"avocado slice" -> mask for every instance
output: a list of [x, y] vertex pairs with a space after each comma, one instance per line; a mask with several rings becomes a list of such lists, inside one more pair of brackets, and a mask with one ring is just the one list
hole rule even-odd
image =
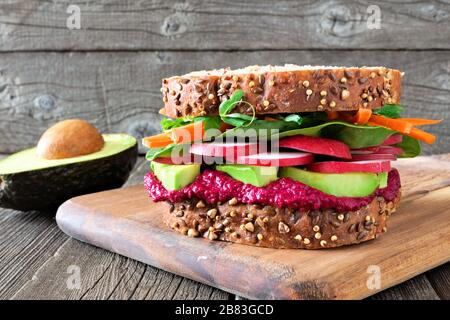
[[338, 174], [320, 173], [312, 172], [293, 167], [283, 167], [280, 173], [281, 177], [288, 177], [305, 184], [311, 187], [319, 190], [325, 193], [339, 197], [362, 197], [367, 196], [373, 193], [379, 185], [380, 179], [377, 174], [371, 173], [344, 173]]
[[199, 174], [200, 172], [200, 164], [193, 164], [177, 165], [165, 164], [153, 161], [151, 163], [151, 169], [155, 175], [165, 188], [169, 190], [178, 190], [192, 183]]
[[258, 187], [262, 187], [278, 179], [277, 175], [278, 167], [262, 166], [253, 166], [245, 165], [231, 164], [229, 165], [220, 165], [216, 166], [216, 170], [224, 172], [228, 174], [235, 179], [244, 183], [250, 184]]
[[103, 134], [105, 144], [101, 150], [87, 155], [70, 158], [51, 160], [39, 158], [34, 147], [14, 154], [0, 161], [0, 207], [10, 208], [23, 211], [35, 210], [44, 211], [54, 210], [65, 201], [75, 196], [121, 187], [126, 181], [137, 160], [138, 143], [134, 137], [124, 134]]
[[386, 188], [388, 184], [388, 172], [383, 172], [378, 174], [379, 180], [379, 188]]

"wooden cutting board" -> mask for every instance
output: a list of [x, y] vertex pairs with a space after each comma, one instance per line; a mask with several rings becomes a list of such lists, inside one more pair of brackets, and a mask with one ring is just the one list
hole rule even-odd
[[398, 161], [395, 166], [400, 170], [403, 187], [403, 198], [399, 210], [390, 218], [388, 232], [376, 240], [353, 246], [321, 250], [302, 250], [272, 249], [186, 237], [167, 229], [161, 222], [161, 215], [165, 207], [149, 200], [142, 185], [76, 197], [63, 204], [57, 212], [57, 223], [64, 232], [77, 239], [160, 268], [245, 297], [263, 299], [357, 299], [366, 297], [415, 276], [450, 260], [450, 154], [440, 156], [422, 157]]

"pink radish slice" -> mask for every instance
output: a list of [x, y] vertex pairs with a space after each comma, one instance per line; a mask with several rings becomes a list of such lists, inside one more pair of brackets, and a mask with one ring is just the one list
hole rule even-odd
[[404, 137], [400, 134], [393, 134], [393, 135], [386, 139], [382, 144], [383, 145], [392, 145], [397, 144], [402, 142], [403, 138]]
[[379, 146], [373, 146], [375, 147], [370, 147], [355, 149], [351, 149], [350, 151], [352, 155], [357, 154], [371, 154], [377, 152], [379, 150]]
[[244, 156], [254, 154], [258, 152], [258, 143], [193, 143], [190, 148], [190, 153], [210, 157], [226, 157], [231, 159], [235, 159], [240, 156]]
[[296, 152], [280, 152], [278, 153], [262, 153], [251, 155], [238, 157], [233, 163], [250, 165], [263, 166], [276, 166], [280, 167], [285, 166], [291, 166], [304, 165], [310, 163], [314, 160], [314, 156], [310, 153]]
[[388, 154], [399, 155], [403, 153], [403, 151], [401, 148], [390, 146], [380, 146], [379, 150], [374, 153], [377, 154]]
[[284, 138], [279, 141], [279, 147], [289, 148], [312, 153], [326, 155], [341, 158], [347, 159], [351, 159], [351, 156], [349, 148], [347, 145], [339, 141], [324, 138], [299, 135], [290, 137]]
[[394, 161], [398, 158], [394, 155], [392, 154], [366, 154], [364, 155], [353, 155], [352, 160], [353, 161], [364, 161], [379, 160], [383, 160]]
[[365, 172], [376, 173], [387, 172], [391, 170], [390, 161], [382, 160], [384, 161], [366, 161], [344, 162], [332, 161], [320, 162], [314, 163], [307, 166], [307, 169], [314, 172], [327, 173], [336, 173], [359, 172]]
[[159, 157], [153, 160], [151, 161], [153, 161], [164, 164], [191, 164], [196, 163], [200, 164], [202, 163], [201, 159], [202, 158], [197, 156], [197, 160], [196, 157], [192, 154], [190, 154], [186, 156], [166, 157]]

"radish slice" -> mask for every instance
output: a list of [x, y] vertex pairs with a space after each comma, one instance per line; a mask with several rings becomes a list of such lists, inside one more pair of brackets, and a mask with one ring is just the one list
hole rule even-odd
[[258, 153], [258, 143], [193, 143], [190, 148], [190, 153], [210, 157], [226, 157], [229, 159], [235, 159], [240, 156], [245, 156]]
[[384, 160], [393, 161], [397, 160], [397, 157], [395, 155], [391, 154], [382, 154], [376, 153], [378, 154], [373, 154], [357, 155], [353, 155], [352, 160], [355, 161], [361, 161], [380, 160]]
[[400, 155], [404, 152], [403, 151], [401, 148], [390, 146], [380, 146], [379, 150], [374, 153], [377, 154], [387, 154]]
[[382, 144], [383, 145], [392, 145], [397, 144], [402, 142], [403, 138], [404, 137], [400, 134], [394, 134], [385, 140]]
[[173, 164], [177, 165], [182, 164], [192, 164], [196, 163], [201, 165], [202, 161], [201, 157], [193, 155], [194, 154], [190, 154], [188, 155], [172, 157], [159, 157], [153, 160], [151, 161], [153, 161], [164, 164], [169, 164], [173, 165]]
[[310, 163], [314, 160], [314, 156], [310, 153], [294, 152], [281, 152], [277, 153], [262, 153], [251, 155], [238, 157], [235, 161], [230, 161], [239, 164], [253, 165], [260, 166], [274, 166], [278, 167], [304, 165]]
[[330, 139], [315, 137], [306, 136], [300, 135], [284, 138], [279, 141], [279, 147], [289, 148], [312, 153], [326, 155], [341, 158], [348, 159], [352, 159], [350, 152], [349, 147], [345, 144], [339, 141]]
[[314, 172], [327, 173], [336, 173], [359, 172], [367, 172], [374, 173], [389, 172], [391, 168], [390, 161], [366, 161], [344, 162], [332, 161], [320, 162], [314, 163], [307, 166], [307, 169]]
[[355, 149], [351, 149], [350, 151], [352, 155], [355, 154], [371, 154], [377, 152], [379, 150], [379, 146], [373, 146], [375, 147], [370, 147]]

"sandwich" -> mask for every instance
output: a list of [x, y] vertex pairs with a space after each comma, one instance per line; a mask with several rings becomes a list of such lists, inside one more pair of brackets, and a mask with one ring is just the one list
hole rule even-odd
[[144, 179], [145, 186], [152, 201], [167, 203], [167, 210], [163, 216], [164, 223], [173, 230], [188, 236], [273, 248], [321, 249], [359, 243], [376, 238], [387, 230], [387, 219], [398, 207], [401, 195], [400, 173], [391, 165], [397, 158], [414, 157], [421, 153], [421, 142], [432, 144], [436, 137], [417, 127], [439, 123], [439, 120], [402, 117], [403, 108], [400, 103], [402, 71], [382, 67], [324, 67], [287, 65], [282, 66], [253, 66], [233, 70], [228, 68], [209, 71], [199, 71], [163, 79], [161, 89], [164, 106], [160, 112], [164, 117], [161, 123], [162, 133], [143, 139], [151, 169]]

